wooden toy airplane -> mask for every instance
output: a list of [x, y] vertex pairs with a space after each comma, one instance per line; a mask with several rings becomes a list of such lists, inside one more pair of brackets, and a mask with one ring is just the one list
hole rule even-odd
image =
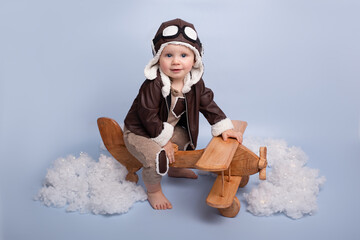
[[[212, 207], [217, 208], [224, 217], [235, 217], [238, 213], [240, 209], [240, 203], [236, 195], [238, 188], [245, 187], [249, 180], [249, 176], [259, 172], [259, 177], [262, 181], [266, 179], [266, 171], [267, 161], [266, 157], [267, 151], [266, 147], [260, 147], [259, 153], [259, 157], [254, 153], [243, 145], [238, 143], [235, 139], [229, 139], [225, 142], [221, 137], [213, 137], [205, 149], [189, 151], [179, 151], [175, 145], [175, 163], [169, 165], [170, 167], [185, 168], [193, 168], [206, 171], [214, 172], [218, 174], [213, 186], [206, 200], [207, 204]], [[102, 117], [97, 120], [100, 133], [105, 146], [115, 159], [127, 168], [128, 172], [126, 180], [134, 182], [138, 181], [137, 171], [141, 169], [142, 164], [129, 153], [124, 143], [122, 129], [115, 120]], [[248, 123], [242, 121], [233, 121], [235, 129], [244, 133]]]

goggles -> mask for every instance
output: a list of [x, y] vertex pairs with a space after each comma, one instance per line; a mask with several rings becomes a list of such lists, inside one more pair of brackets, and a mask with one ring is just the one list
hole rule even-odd
[[170, 39], [177, 38], [180, 34], [181, 33], [184, 37], [186, 39], [194, 43], [198, 43], [200, 47], [201, 45], [200, 41], [198, 38], [196, 31], [192, 28], [188, 26], [185, 26], [181, 28], [179, 26], [175, 25], [170, 25], [163, 30], [162, 33], [158, 34], [153, 40], [153, 44], [155, 45], [159, 40], [163, 38], [166, 39]]

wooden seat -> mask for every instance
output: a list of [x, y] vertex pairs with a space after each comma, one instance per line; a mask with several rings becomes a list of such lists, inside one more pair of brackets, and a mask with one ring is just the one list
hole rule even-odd
[[103, 118], [98, 118], [97, 122], [98, 126], [104, 145], [114, 158], [127, 168], [128, 172], [127, 177], [126, 175], [126, 180], [134, 182], [138, 182], [138, 177], [136, 173], [143, 165], [134, 157], [130, 153], [127, 149], [124, 142], [123, 137], [123, 132], [121, 128], [115, 120], [109, 118], [101, 117]]
[[[206, 171], [223, 171], [229, 168], [230, 164], [237, 149], [239, 145], [238, 141], [235, 139], [228, 139], [227, 141], [223, 141], [221, 137], [213, 137], [212, 139], [206, 148], [203, 154], [195, 166], [198, 169]], [[233, 121], [234, 128], [239, 131], [244, 132], [248, 123], [241, 121]]]
[[[242, 177], [238, 176], [232, 176], [230, 177], [230, 181], [228, 181], [228, 176], [224, 176], [224, 185], [223, 184], [222, 175], [218, 175], [212, 188], [206, 200], [207, 204], [212, 207], [217, 208], [227, 208], [231, 206], [233, 202], [241, 181]], [[222, 189], [223, 187], [224, 186], [224, 189]]]

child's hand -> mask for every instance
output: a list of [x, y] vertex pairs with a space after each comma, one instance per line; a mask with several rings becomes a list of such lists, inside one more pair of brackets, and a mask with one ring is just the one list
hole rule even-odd
[[174, 152], [174, 148], [172, 143], [171, 141], [167, 141], [169, 142], [165, 145], [163, 147], [166, 153], [167, 158], [169, 159], [169, 163], [171, 163], [175, 162]]
[[228, 141], [226, 140], [230, 137], [231, 138], [237, 139], [236, 140], [241, 144], [243, 140], [243, 136], [241, 132], [237, 131], [234, 130], [234, 129], [231, 129], [227, 130], [222, 133], [222, 137], [224, 141]]

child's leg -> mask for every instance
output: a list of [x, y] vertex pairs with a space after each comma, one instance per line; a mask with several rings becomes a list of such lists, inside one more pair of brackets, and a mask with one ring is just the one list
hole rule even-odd
[[[178, 145], [178, 149], [181, 150], [186, 150], [186, 148], [190, 142], [190, 140], [187, 131], [183, 128], [179, 126], [175, 126], [173, 136], [171, 140], [174, 143]], [[198, 176], [192, 170], [185, 168], [176, 168], [170, 167], [168, 172], [168, 176], [172, 177], [185, 178], [197, 179]]]
[[152, 140], [132, 133], [128, 131], [124, 131], [124, 141], [127, 148], [132, 155], [140, 161], [143, 165], [142, 175], [145, 186], [147, 190], [148, 200], [152, 207], [157, 210], [164, 209], [170, 209], [173, 207], [169, 201], [164, 195], [161, 188], [161, 176], [156, 173], [156, 167], [155, 160], [161, 150], [160, 146]]

